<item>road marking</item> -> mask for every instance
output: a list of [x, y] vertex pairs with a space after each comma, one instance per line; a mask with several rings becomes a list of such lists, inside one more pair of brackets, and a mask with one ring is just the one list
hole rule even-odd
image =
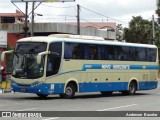
[[38, 108], [28, 108], [28, 109], [16, 110], [19, 111], [24, 111], [36, 109]]
[[52, 120], [60, 118], [58, 117], [54, 117], [54, 118], [42, 119], [43, 120]]
[[131, 104], [129, 105], [121, 106], [110, 108], [109, 108], [98, 110], [95, 111], [106, 111], [116, 109], [128, 107], [135, 106], [138, 104]]

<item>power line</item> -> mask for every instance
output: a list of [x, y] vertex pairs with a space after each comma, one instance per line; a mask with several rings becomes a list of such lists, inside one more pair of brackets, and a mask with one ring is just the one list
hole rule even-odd
[[102, 14], [95, 11], [89, 9], [82, 6], [80, 7], [82, 8], [89, 11], [101, 16], [106, 17], [108, 19], [109, 18], [116, 21], [127, 24], [129, 24], [123, 21], [121, 21], [117, 19], [112, 18]]
[[71, 8], [76, 6], [74, 6], [62, 7], [58, 7], [50, 5], [42, 4], [44, 6], [57, 8]]
[[89, 21], [83, 18], [81, 18], [82, 20], [87, 22], [93, 25], [93, 26], [97, 25], [92, 22], [89, 22]]
[[[97, 12], [82, 6], [79, 7], [96, 14], [104, 17], [107, 18], [107, 21], [108, 21], [108, 19], [110, 19], [121, 23], [120, 23], [129, 24], [127, 23], [118, 19], [113, 18]], [[67, 6], [67, 7], [57, 7], [52, 5], [40, 4], [44, 6], [47, 6], [47, 7], [53, 7], [53, 8], [74, 8], [72, 10], [74, 9], [74, 11], [76, 13], [77, 11], [75, 6]], [[68, 16], [68, 17], [75, 17], [75, 16], [70, 16], [70, 15], [59, 15], [59, 16], [66, 16], [66, 17]], [[90, 22], [85, 20], [86, 22]], [[57, 16], [58, 16], [58, 15]], [[80, 18], [81, 18], [81, 17]], [[84, 19], [83, 19], [84, 20]], [[91, 22], [90, 23], [91, 23]]]
[[75, 17], [77, 16], [67, 15], [58, 15], [50, 14], [46, 14], [44, 15], [54, 16], [67, 17]]

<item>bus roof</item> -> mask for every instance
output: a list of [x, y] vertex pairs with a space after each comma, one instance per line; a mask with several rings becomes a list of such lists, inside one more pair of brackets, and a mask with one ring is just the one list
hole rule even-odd
[[70, 37], [66, 36], [68, 35], [68, 33], [65, 37], [64, 33], [61, 37], [60, 35], [58, 36], [52, 36], [52, 35], [47, 37], [47, 36], [31, 37], [23, 38], [17, 41], [18, 42], [44, 42], [48, 43], [55, 42], [70, 42], [79, 43], [94, 44], [105, 44], [110, 45], [125, 46], [141, 47], [154, 48], [158, 48], [154, 45], [146, 44], [133, 43], [117, 42], [119, 41], [104, 40], [103, 38], [99, 37], [90, 36], [74, 35], [70, 35]]

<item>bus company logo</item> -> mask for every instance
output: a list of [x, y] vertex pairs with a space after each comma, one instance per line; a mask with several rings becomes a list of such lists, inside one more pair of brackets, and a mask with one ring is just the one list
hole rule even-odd
[[102, 69], [110, 69], [123, 70], [130, 69], [130, 65], [102, 65]]
[[123, 70], [130, 69], [130, 65], [113, 65], [113, 69], [118, 69]]
[[2, 117], [12, 117], [11, 114], [12, 116], [11, 112], [2, 112]]
[[111, 69], [112, 67], [112, 65], [102, 65], [102, 69]]

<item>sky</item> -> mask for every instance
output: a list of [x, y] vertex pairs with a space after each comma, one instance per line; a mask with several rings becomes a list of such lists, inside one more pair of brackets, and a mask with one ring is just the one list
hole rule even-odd
[[[81, 5], [80, 10], [80, 18], [81, 22], [109, 22], [115, 22], [118, 24], [122, 24], [123, 26], [127, 26], [129, 22], [132, 18], [132, 16], [141, 16], [145, 19], [151, 20], [152, 19], [152, 15], [155, 15], [155, 19], [158, 17], [155, 13], [156, 7], [156, 0], [75, 0], [75, 2], [67, 2], [63, 3], [61, 2], [57, 2], [47, 3], [43, 2], [35, 11], [35, 22], [63, 22], [63, 21], [67, 22], [72, 21], [76, 21], [77, 11], [77, 4]], [[17, 8], [11, 3], [11, 0], [0, 0], [0, 13], [11, 13], [15, 12]], [[20, 8], [25, 14], [25, 3], [15, 3], [18, 8]], [[32, 3], [29, 3], [29, 13], [31, 12], [32, 8]], [[36, 14], [40, 14], [44, 16], [39, 16]], [[31, 19], [31, 16], [28, 18]], [[38, 2], [36, 2], [37, 6]]]

